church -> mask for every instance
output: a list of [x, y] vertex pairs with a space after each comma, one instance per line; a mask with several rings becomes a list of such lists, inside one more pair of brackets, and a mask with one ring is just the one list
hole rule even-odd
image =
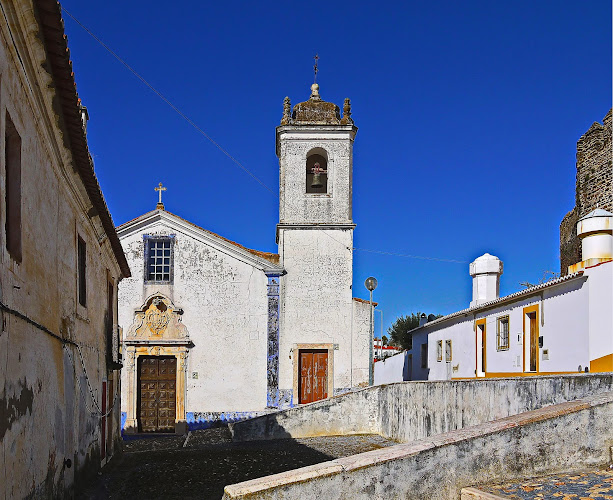
[[294, 105], [285, 97], [281, 123], [276, 130], [276, 153], [279, 159], [279, 222], [276, 227], [277, 254], [252, 250], [198, 226], [166, 210], [162, 201], [163, 185], [158, 186], [159, 200], [155, 209], [116, 228], [133, 274], [120, 283], [118, 313], [122, 334], [122, 419], [124, 432], [177, 432], [214, 426], [326, 398], [369, 384], [370, 304], [352, 296], [353, 258], [352, 179], [353, 145], [357, 129], [352, 119], [350, 99], [344, 101], [342, 116], [339, 106], [321, 99], [318, 85], [313, 83], [309, 100]]

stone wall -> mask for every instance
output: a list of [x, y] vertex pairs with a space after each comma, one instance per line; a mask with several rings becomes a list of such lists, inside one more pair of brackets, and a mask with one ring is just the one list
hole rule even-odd
[[421, 440], [338, 459], [299, 469], [227, 486], [224, 492], [224, 500], [247, 498], [254, 500], [320, 498], [355, 499], [389, 498], [418, 499], [458, 499], [462, 488], [482, 483], [507, 481], [520, 478], [602, 466], [610, 462], [610, 447], [613, 443], [610, 422], [613, 417], [613, 393], [610, 392], [571, 402], [559, 404]]
[[344, 395], [230, 425], [234, 441], [307, 437], [312, 436], [375, 433], [403, 442], [407, 442], [505, 417], [551, 405], [613, 390], [613, 374], [598, 374], [533, 377], [522, 377], [503, 379], [483, 379], [467, 381], [405, 382], [371, 387]]
[[612, 133], [612, 113], [610, 109], [602, 123], [595, 122], [585, 134], [577, 141], [576, 170], [576, 206], [563, 219], [560, 226], [560, 248], [561, 274], [566, 276], [568, 266], [581, 261], [581, 246], [576, 233], [576, 225], [578, 220], [596, 208], [601, 208], [609, 211], [613, 211], [613, 177], [611, 137]]

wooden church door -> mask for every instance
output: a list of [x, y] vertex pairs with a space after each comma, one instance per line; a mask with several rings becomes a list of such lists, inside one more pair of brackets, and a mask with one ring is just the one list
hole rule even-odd
[[142, 432], [174, 432], [176, 415], [176, 357], [141, 356], [139, 360], [139, 368], [138, 372], [139, 384], [138, 405], [139, 425]]
[[299, 350], [299, 371], [300, 375], [299, 400], [300, 404], [308, 403], [327, 398], [328, 380], [328, 350]]

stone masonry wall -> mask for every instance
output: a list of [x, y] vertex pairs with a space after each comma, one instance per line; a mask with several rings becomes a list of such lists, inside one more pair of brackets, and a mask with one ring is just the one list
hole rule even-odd
[[610, 109], [602, 123], [595, 122], [585, 134], [577, 142], [576, 166], [577, 170], [576, 181], [576, 206], [563, 219], [560, 225], [560, 256], [561, 274], [566, 276], [568, 266], [581, 261], [581, 246], [576, 233], [576, 225], [578, 220], [596, 208], [601, 208], [609, 211], [613, 210], [613, 176], [611, 139], [612, 133], [612, 113]]

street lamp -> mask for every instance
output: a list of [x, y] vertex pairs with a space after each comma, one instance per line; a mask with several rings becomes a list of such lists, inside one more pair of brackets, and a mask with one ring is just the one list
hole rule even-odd
[[365, 281], [365, 286], [370, 293], [370, 336], [369, 359], [369, 384], [371, 387], [374, 383], [373, 348], [374, 341], [373, 318], [373, 292], [376, 288], [378, 283], [375, 277], [368, 277]]

